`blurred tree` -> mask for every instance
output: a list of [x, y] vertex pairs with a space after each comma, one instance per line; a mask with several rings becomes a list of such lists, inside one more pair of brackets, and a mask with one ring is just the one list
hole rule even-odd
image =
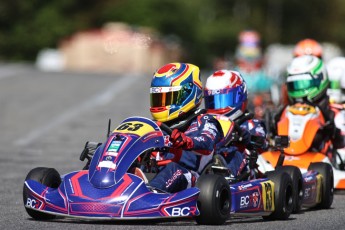
[[287, 43], [292, 44], [305, 37], [311, 37], [322, 42], [327, 41], [338, 43], [341, 47], [345, 48], [345, 32], [343, 28], [343, 22], [345, 18], [345, 2], [341, 0], [314, 0], [312, 4], [308, 1], [292, 0], [202, 0], [139, 0], [105, 0], [101, 1], [85, 0], [52, 0], [48, 1], [40, 0], [22, 1], [18, 0], [0, 1], [0, 58], [11, 60], [34, 60], [38, 51], [46, 47], [56, 47], [61, 39], [72, 34], [76, 31], [100, 27], [105, 23], [111, 21], [120, 21], [128, 23], [134, 26], [147, 26], [155, 28], [164, 36], [170, 39], [179, 39], [184, 48], [185, 53], [184, 60], [203, 66], [209, 65], [214, 58], [231, 56], [237, 44], [237, 37], [239, 32], [244, 29], [251, 28], [257, 30], [262, 36], [262, 42], [264, 46], [274, 42]]
[[62, 38], [73, 33], [75, 30], [86, 29], [94, 25], [92, 14], [88, 14], [98, 4], [93, 1], [89, 0], [70, 1], [66, 0], [45, 1], [39, 0], [25, 1], [14, 0], [10, 1], [2, 1], [0, 4], [0, 56], [5, 59], [20, 60], [34, 60], [39, 50], [45, 47], [55, 47]]

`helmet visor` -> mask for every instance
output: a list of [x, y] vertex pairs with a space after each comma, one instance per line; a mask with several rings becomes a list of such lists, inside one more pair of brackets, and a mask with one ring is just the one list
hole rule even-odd
[[212, 90], [206, 90], [204, 91], [205, 107], [207, 109], [222, 109], [228, 107], [234, 107], [241, 103], [240, 98], [240, 89], [241, 88], [237, 87], [232, 89]]
[[288, 77], [287, 82], [287, 87], [289, 92], [299, 91], [304, 90], [308, 90], [314, 87], [318, 87], [320, 84], [320, 79], [316, 79], [311, 76], [313, 75], [307, 74], [302, 74], [300, 75], [293, 75]]
[[178, 105], [182, 104], [185, 99], [189, 96], [191, 90], [190, 89], [189, 85], [188, 84], [183, 86], [162, 87], [151, 87], [150, 90], [150, 97], [151, 107], [161, 107], [173, 105]]

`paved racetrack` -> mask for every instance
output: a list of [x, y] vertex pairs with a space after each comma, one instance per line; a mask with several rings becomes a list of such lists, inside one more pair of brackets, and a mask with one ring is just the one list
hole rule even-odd
[[[98, 228], [107, 229], [183, 229], [220, 229], [220, 227], [198, 226], [191, 220], [172, 222], [153, 223], [149, 221], [143, 222], [99, 222], [77, 221], [73, 219], [59, 219], [48, 222], [41, 222], [35, 221], [28, 216], [23, 206], [22, 193], [23, 181], [29, 170], [37, 166], [54, 167], [62, 174], [82, 168], [84, 163], [79, 161], [79, 155], [86, 141], [105, 141], [108, 119], [112, 118], [112, 129], [126, 117], [136, 115], [149, 117], [149, 87], [151, 76], [124, 75], [104, 74], [56, 73], [38, 72], [33, 66], [13, 64], [14, 65], [0, 65], [0, 180], [1, 184], [0, 189], [1, 196], [0, 209], [0, 229], [94, 229]], [[337, 194], [331, 209], [327, 210], [305, 210], [300, 214], [292, 215], [288, 221], [263, 221], [260, 217], [250, 218], [233, 218], [221, 229], [345, 229], [345, 195]]]

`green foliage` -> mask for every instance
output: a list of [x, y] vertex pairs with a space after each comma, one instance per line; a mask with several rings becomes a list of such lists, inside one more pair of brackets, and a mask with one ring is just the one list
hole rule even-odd
[[243, 29], [252, 28], [261, 33], [263, 46], [276, 42], [292, 44], [303, 38], [310, 37], [322, 42], [326, 41], [335, 42], [343, 47], [345, 40], [345, 33], [343, 29], [343, 25], [345, 14], [345, 2], [340, 0], [314, 0], [311, 5], [310, 1], [292, 0], [191, 0], [105, 0], [101, 1], [87, 0], [52, 0], [48, 1], [40, 0], [23, 1], [22, 0], [0, 1], [0, 55], [1, 59], [18, 60], [34, 60], [39, 50], [46, 47], [56, 47], [62, 39], [68, 37], [77, 31], [101, 27], [104, 23], [114, 21], [126, 22], [133, 26], [148, 26], [154, 28], [164, 36], [178, 39], [181, 43], [185, 52], [184, 61], [192, 62], [201, 66], [209, 65], [215, 57], [223, 57], [233, 53], [237, 44], [238, 33]]

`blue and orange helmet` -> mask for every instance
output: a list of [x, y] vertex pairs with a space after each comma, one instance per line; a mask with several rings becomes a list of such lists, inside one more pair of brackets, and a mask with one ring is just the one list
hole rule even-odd
[[200, 68], [192, 64], [182, 63], [169, 63], [157, 70], [154, 74], [151, 82], [150, 93], [150, 102], [151, 104], [150, 111], [154, 119], [163, 122], [174, 120], [191, 111], [199, 107], [202, 101], [202, 83], [200, 79]]

